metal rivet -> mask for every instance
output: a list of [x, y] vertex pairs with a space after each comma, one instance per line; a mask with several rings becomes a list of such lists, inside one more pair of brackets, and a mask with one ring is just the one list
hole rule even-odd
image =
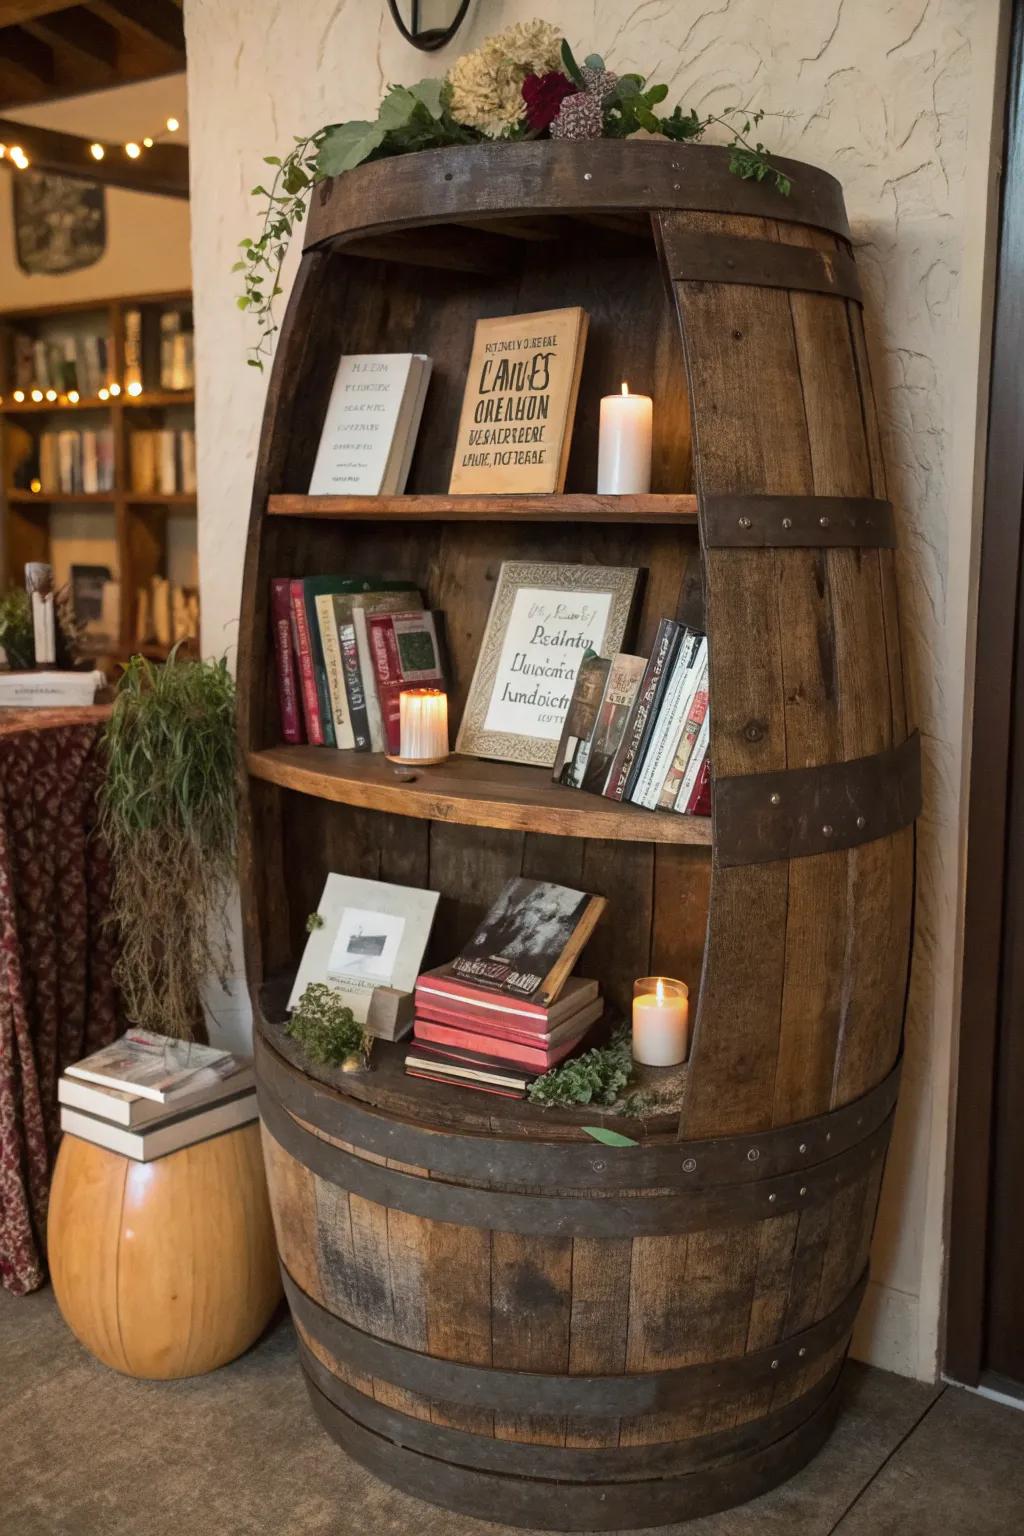
[[777, 1358], [771, 1361], [771, 1369], [775, 1370], [779, 1368], [780, 1362]]
[[682, 1165], [684, 1172], [694, 1172], [697, 1166], [695, 1158], [689, 1157], [684, 1160]]
[[753, 1162], [759, 1161], [760, 1154], [759, 1150], [755, 1148], [750, 1148], [747, 1153], [747, 1157], [748, 1161]]
[[823, 516], [819, 518], [819, 525], [823, 528], [828, 528], [830, 524], [830, 520], [828, 516]]
[[751, 519], [747, 517], [742, 517], [738, 520], [740, 528], [749, 529], [752, 525]]
[[827, 823], [822, 826], [822, 833], [827, 839], [833, 835], [833, 826]]
[[807, 1151], [807, 1144], [802, 1142], [799, 1146], [799, 1152], [804, 1155]]
[[602, 1160], [596, 1160], [592, 1162], [592, 1169], [597, 1172], [601, 1172], [605, 1170], [607, 1166], [606, 1162]]
[[671, 162], [670, 165], [672, 170], [676, 170], [680, 167], [678, 162]]
[[799, 1191], [800, 1196], [802, 1197], [806, 1196], [807, 1192], [807, 1186], [802, 1186]]
[[673, 190], [680, 190], [682, 185], [678, 183], [673, 183]]
[[830, 1132], [825, 1133], [825, 1140], [827, 1144], [831, 1141], [832, 1137]]
[[592, 173], [586, 172], [583, 176], [584, 181], [588, 182], [592, 180]]
[[792, 529], [792, 519], [788, 517], [784, 517], [782, 520], [782, 527], [787, 530]]
[[445, 181], [451, 181], [453, 178], [453, 173], [449, 172], [450, 173], [445, 173], [444, 178]]
[[866, 826], [866, 817], [860, 814], [856, 819], [856, 826], [860, 829], [864, 829]]
[[855, 1121], [857, 1127], [862, 1126], [863, 1122], [863, 1115], [857, 1117], [856, 1122]]
[[798, 1350], [798, 1357], [802, 1358], [806, 1356], [807, 1352], [807, 1348], [802, 1346]]
[[781, 802], [781, 795], [777, 792], [775, 792], [770, 795], [770, 804], [777, 807]]
[[777, 1195], [774, 1193], [770, 1193], [768, 1196], [769, 1203], [775, 1203], [777, 1199]]

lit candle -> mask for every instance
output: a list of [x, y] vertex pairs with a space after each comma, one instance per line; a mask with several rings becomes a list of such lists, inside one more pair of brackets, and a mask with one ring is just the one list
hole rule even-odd
[[400, 694], [400, 750], [402, 759], [413, 761], [436, 760], [447, 756], [449, 751], [447, 697], [443, 691], [433, 688], [404, 689]]
[[620, 394], [602, 397], [600, 404], [600, 422], [597, 490], [599, 494], [645, 493], [650, 490], [653, 406], [650, 396], [630, 394], [627, 383], [623, 382]]
[[634, 982], [632, 1021], [632, 1055], [637, 1062], [653, 1066], [670, 1066], [685, 1062], [688, 1046], [688, 988], [684, 982], [662, 977], [647, 977]]

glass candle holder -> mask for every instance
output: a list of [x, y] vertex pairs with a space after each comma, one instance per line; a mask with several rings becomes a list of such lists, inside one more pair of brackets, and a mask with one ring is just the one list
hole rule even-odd
[[447, 695], [442, 690], [434, 688], [414, 688], [402, 690], [399, 697], [400, 711], [400, 753], [402, 761], [415, 762], [438, 762], [449, 754]]
[[683, 981], [665, 977], [645, 977], [634, 981], [632, 1017], [632, 1056], [638, 1063], [660, 1067], [677, 1065], [685, 1061], [688, 1050], [688, 987]]

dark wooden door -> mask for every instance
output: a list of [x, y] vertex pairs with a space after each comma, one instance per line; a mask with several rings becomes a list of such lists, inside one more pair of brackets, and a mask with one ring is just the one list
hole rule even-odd
[[963, 994], [951, 1233], [946, 1370], [955, 1379], [1024, 1393], [1024, 578], [1024, 80], [1024, 0], [1016, 0], [1013, 11], [1000, 226], [980, 584], [969, 827]]

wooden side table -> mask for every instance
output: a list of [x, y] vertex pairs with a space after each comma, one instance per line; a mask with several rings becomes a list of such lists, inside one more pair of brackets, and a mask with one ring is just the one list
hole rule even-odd
[[260, 1146], [259, 1125], [256, 1121], [146, 1164], [65, 1134], [53, 1178], [49, 1219], [49, 1261], [56, 1298], [63, 1318], [84, 1347], [109, 1367], [134, 1377], [168, 1379], [197, 1375], [224, 1365], [252, 1345], [266, 1326], [282, 1293]]

